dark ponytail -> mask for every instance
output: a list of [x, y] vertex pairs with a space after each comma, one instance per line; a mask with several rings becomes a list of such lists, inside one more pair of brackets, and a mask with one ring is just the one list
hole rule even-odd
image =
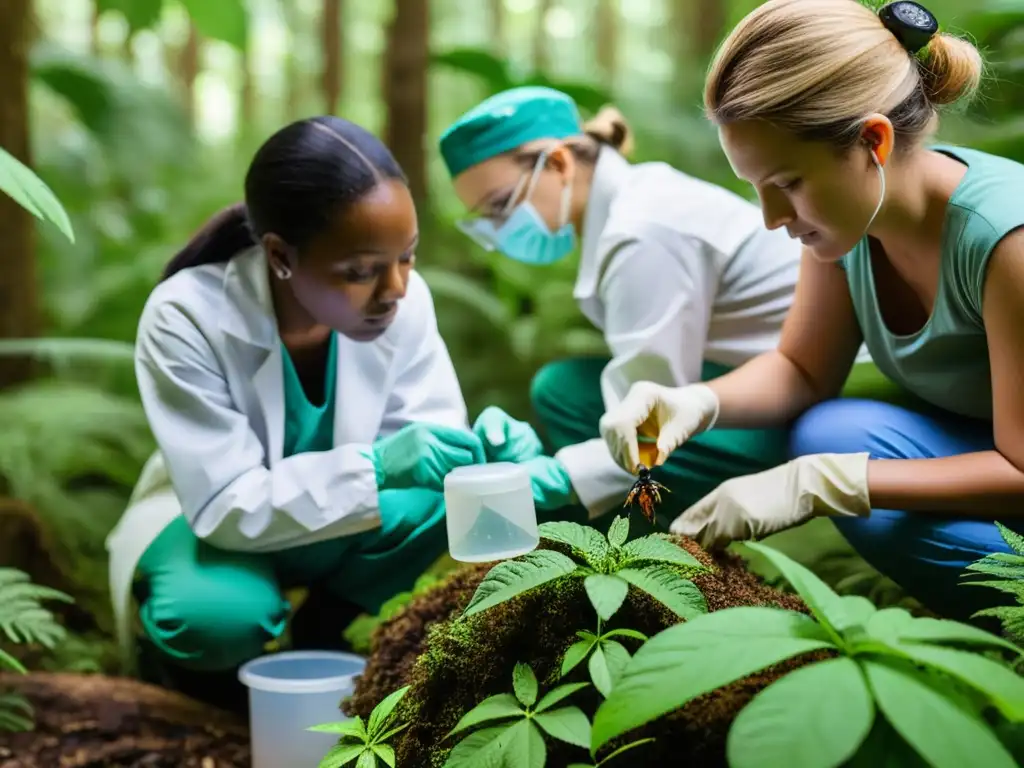
[[237, 254], [259, 243], [265, 234], [274, 233], [291, 246], [300, 250], [327, 227], [339, 210], [358, 201], [386, 178], [407, 183], [405, 175], [387, 147], [369, 131], [340, 117], [324, 116], [295, 122], [274, 133], [258, 150], [248, 170], [245, 181], [245, 202], [232, 205], [215, 215], [166, 266], [162, 280], [186, 268], [228, 261]]

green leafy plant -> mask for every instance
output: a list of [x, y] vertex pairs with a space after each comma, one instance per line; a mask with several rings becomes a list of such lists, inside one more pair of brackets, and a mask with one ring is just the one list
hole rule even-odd
[[702, 593], [688, 577], [709, 570], [664, 534], [653, 534], [628, 542], [629, 519], [617, 516], [610, 526], [607, 538], [592, 528], [565, 521], [544, 523], [539, 528], [540, 537], [569, 547], [573, 557], [551, 550], [536, 550], [516, 559], [500, 563], [493, 568], [479, 586], [463, 615], [469, 617], [553, 580], [567, 576], [583, 578], [586, 592], [599, 617], [607, 622], [621, 606], [631, 585], [645, 592], [685, 620], [707, 612], [707, 603]]
[[[46, 600], [72, 601], [68, 595], [53, 589], [33, 584], [26, 573], [13, 568], [0, 568], [0, 630], [10, 643], [36, 643], [50, 650], [65, 637], [66, 631], [50, 611], [41, 604]], [[33, 711], [31, 706], [21, 695], [3, 692], [0, 696], [0, 730], [17, 731], [31, 730], [33, 724]], [[26, 673], [24, 666], [12, 655], [0, 648], [0, 669], [7, 668], [22, 674]]]
[[962, 582], [969, 586], [980, 586], [993, 588], [1012, 595], [1019, 605], [1013, 606], [998, 606], [978, 611], [974, 616], [991, 616], [1001, 620], [1004, 631], [1019, 642], [1024, 641], [1024, 537], [1014, 532], [997, 521], [996, 524], [1003, 539], [1011, 549], [1012, 553], [992, 553], [968, 566], [966, 576], [988, 575], [996, 578], [992, 580]]
[[512, 764], [508, 762], [513, 754], [517, 762], [543, 767], [547, 755], [544, 734], [587, 750], [590, 743], [591, 725], [585, 713], [576, 706], [553, 707], [589, 684], [583, 683], [564, 684], [552, 689], [538, 701], [538, 682], [529, 664], [517, 663], [513, 673], [514, 695], [506, 693], [488, 697], [463, 716], [449, 734], [451, 736], [484, 723], [500, 723], [474, 732], [459, 742], [450, 753], [444, 768], [467, 768], [474, 766]]
[[709, 613], [659, 632], [638, 650], [595, 715], [592, 734], [592, 750], [628, 731], [680, 707], [695, 698], [778, 663], [809, 652], [832, 651], [833, 657], [801, 666], [762, 690], [737, 716], [728, 734], [727, 753], [731, 768], [784, 764], [793, 768], [822, 768], [843, 764], [857, 753], [875, 726], [887, 725], [929, 765], [940, 768], [968, 765], [1008, 768], [1017, 764], [985, 717], [991, 707], [1009, 724], [1024, 722], [1024, 681], [1001, 658], [1019, 659], [1022, 649], [986, 631], [955, 621], [913, 617], [901, 608], [878, 609], [862, 596], [841, 597], [805, 567], [762, 544], [747, 544], [768, 558], [786, 577], [814, 615], [767, 607], [736, 607]]
[[47, 220], [54, 224], [65, 236], [69, 241], [74, 242], [74, 232], [67, 213], [51, 188], [27, 166], [5, 150], [0, 146], [0, 189], [26, 210], [41, 220]]
[[601, 633], [601, 623], [599, 620], [597, 633], [582, 631], [576, 633], [581, 639], [569, 647], [564, 655], [561, 670], [561, 676], [565, 676], [585, 659], [588, 659], [588, 669], [592, 682], [604, 697], [608, 696], [612, 688], [631, 658], [629, 650], [614, 637], [627, 637], [645, 642], [648, 638], [639, 631], [623, 628]]
[[405, 728], [407, 724], [394, 725], [396, 706], [410, 688], [406, 686], [395, 691], [381, 701], [372, 711], [366, 724], [359, 716], [346, 721], [318, 725], [309, 728], [309, 731], [339, 734], [339, 741], [322, 759], [318, 768], [339, 768], [356, 761], [356, 768], [374, 768], [382, 763], [390, 768], [395, 768], [395, 752], [387, 741]]

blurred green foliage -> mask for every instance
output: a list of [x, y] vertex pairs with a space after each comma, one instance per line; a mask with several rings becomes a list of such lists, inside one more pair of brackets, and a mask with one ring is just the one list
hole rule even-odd
[[[62, 540], [59, 565], [77, 581], [101, 628], [108, 625], [102, 540], [119, 513], [152, 443], [137, 402], [130, 353], [139, 313], [164, 264], [209, 215], [242, 197], [242, 177], [255, 146], [287, 121], [323, 112], [321, 29], [324, 0], [95, 0], [36, 0], [39, 35], [32, 52], [31, 121], [35, 169], [65, 205], [76, 236], [74, 244], [45, 222], [38, 227], [39, 292], [49, 340], [0, 344], [0, 354], [30, 350], [46, 364], [44, 378], [19, 390], [0, 392], [0, 494], [30, 501]], [[516, 83], [548, 83], [572, 92], [585, 114], [613, 101], [631, 121], [636, 135], [636, 161], [660, 160], [750, 197], [752, 191], [734, 179], [699, 105], [705, 60], [686, 52], [691, 28], [673, 21], [688, 2], [711, 6], [714, 0], [656, 0], [616, 2], [614, 67], [601, 62], [595, 41], [596, 0], [474, 0], [435, 0], [431, 3], [427, 151], [430, 203], [422, 208], [419, 268], [434, 291], [441, 331], [450, 348], [473, 416], [490, 403], [530, 420], [528, 383], [539, 366], [554, 358], [605, 351], [602, 337], [580, 316], [572, 296], [575, 265], [571, 259], [544, 269], [531, 268], [477, 248], [452, 226], [460, 211], [435, 148], [442, 128], [479, 99]], [[967, 113], [952, 116], [943, 123], [942, 137], [1024, 161], [1024, 0], [933, 0], [929, 5], [947, 29], [968, 32], [985, 50], [990, 69], [983, 98]], [[394, 1], [360, 2], [342, 2], [339, 113], [380, 133], [386, 115], [381, 73], [386, 29], [394, 12]], [[758, 4], [758, 0], [723, 0], [729, 26]], [[501, 7], [500, 25], [491, 13]]]

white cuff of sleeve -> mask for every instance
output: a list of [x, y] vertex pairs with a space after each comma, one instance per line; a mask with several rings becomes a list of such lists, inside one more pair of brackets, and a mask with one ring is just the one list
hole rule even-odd
[[573, 445], [567, 446], [556, 453], [555, 458], [566, 468], [579, 501], [587, 509], [590, 520], [599, 517], [616, 507], [622, 507], [629, 492], [637, 478], [616, 463], [603, 439], [595, 438]]

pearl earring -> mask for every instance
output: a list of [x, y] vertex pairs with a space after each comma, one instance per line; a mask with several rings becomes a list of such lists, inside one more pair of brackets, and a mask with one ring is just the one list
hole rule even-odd
[[288, 280], [292, 275], [291, 269], [286, 266], [284, 266], [277, 269], [276, 272], [277, 277], [282, 280]]

